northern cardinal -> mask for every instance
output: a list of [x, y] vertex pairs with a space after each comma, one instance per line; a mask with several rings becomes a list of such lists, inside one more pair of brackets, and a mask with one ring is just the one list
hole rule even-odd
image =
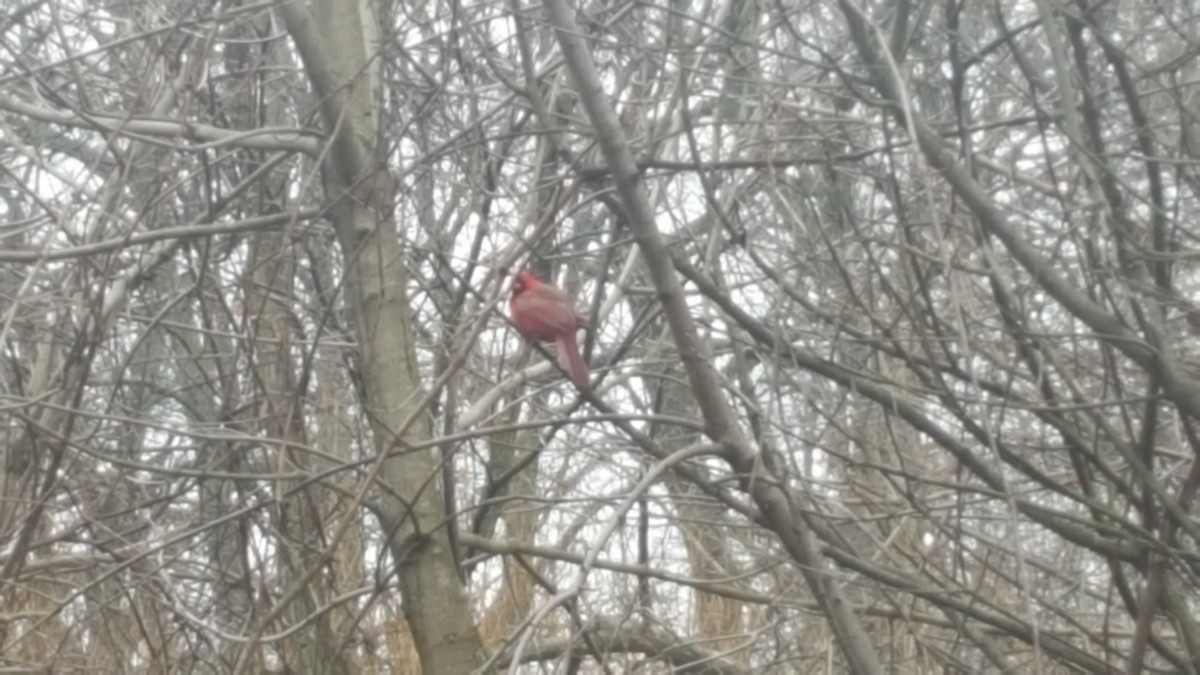
[[526, 270], [520, 270], [514, 278], [510, 303], [511, 319], [518, 330], [527, 337], [541, 342], [556, 343], [560, 365], [569, 372], [573, 381], [581, 388], [587, 387], [589, 382], [588, 368], [580, 352], [575, 332], [583, 325], [583, 317], [578, 313], [572, 300], [561, 290], [538, 279]]

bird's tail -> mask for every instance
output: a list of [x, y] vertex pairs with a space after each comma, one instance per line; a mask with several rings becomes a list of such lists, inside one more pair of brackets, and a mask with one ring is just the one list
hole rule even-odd
[[575, 333], [573, 331], [561, 336], [557, 342], [559, 363], [570, 375], [575, 384], [581, 388], [587, 388], [589, 384], [589, 374], [588, 367], [580, 352]]

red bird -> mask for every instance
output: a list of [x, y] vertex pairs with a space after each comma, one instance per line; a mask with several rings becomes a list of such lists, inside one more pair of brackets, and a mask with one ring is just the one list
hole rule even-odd
[[571, 376], [576, 385], [585, 389], [589, 383], [588, 368], [580, 352], [575, 332], [583, 325], [583, 317], [578, 313], [572, 300], [561, 290], [538, 279], [526, 270], [520, 270], [513, 281], [510, 308], [511, 320], [518, 330], [527, 337], [542, 342], [556, 344], [560, 364]]

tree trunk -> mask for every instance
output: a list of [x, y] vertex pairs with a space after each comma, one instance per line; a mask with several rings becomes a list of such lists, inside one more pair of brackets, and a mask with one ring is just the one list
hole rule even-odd
[[411, 446], [431, 439], [431, 417], [416, 358], [403, 247], [392, 218], [395, 184], [381, 167], [381, 154], [373, 147], [376, 139], [378, 62], [370, 57], [380, 45], [371, 5], [324, 0], [313, 4], [316, 21], [293, 2], [279, 5], [322, 106], [324, 121], [333, 134], [333, 145], [325, 166], [327, 194], [337, 202], [330, 212], [342, 248], [348, 304], [354, 319], [368, 414], [377, 452], [386, 459], [377, 460], [374, 470], [379, 482], [371, 502], [381, 524], [397, 572], [405, 615], [426, 674], [469, 674], [481, 662], [482, 646], [457, 573], [445, 525], [446, 516], [438, 480], [441, 458], [435, 449], [410, 450]]

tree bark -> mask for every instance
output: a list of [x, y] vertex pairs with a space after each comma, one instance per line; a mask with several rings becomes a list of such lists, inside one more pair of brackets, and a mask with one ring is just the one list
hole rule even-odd
[[380, 485], [371, 504], [382, 526], [396, 568], [406, 618], [425, 673], [456, 675], [471, 672], [480, 662], [482, 645], [458, 577], [444, 524], [446, 516], [437, 477], [441, 460], [435, 450], [405, 451], [408, 446], [431, 438], [431, 420], [416, 358], [403, 250], [392, 216], [394, 186], [374, 148], [377, 115], [376, 74], [371, 51], [380, 47], [374, 15], [369, 4], [322, 0], [313, 4], [319, 22], [293, 2], [278, 4], [321, 105], [322, 117], [333, 138], [325, 167], [327, 195], [336, 202], [330, 212], [341, 246], [345, 269], [347, 301], [355, 323], [367, 409], [379, 459], [375, 468]]

